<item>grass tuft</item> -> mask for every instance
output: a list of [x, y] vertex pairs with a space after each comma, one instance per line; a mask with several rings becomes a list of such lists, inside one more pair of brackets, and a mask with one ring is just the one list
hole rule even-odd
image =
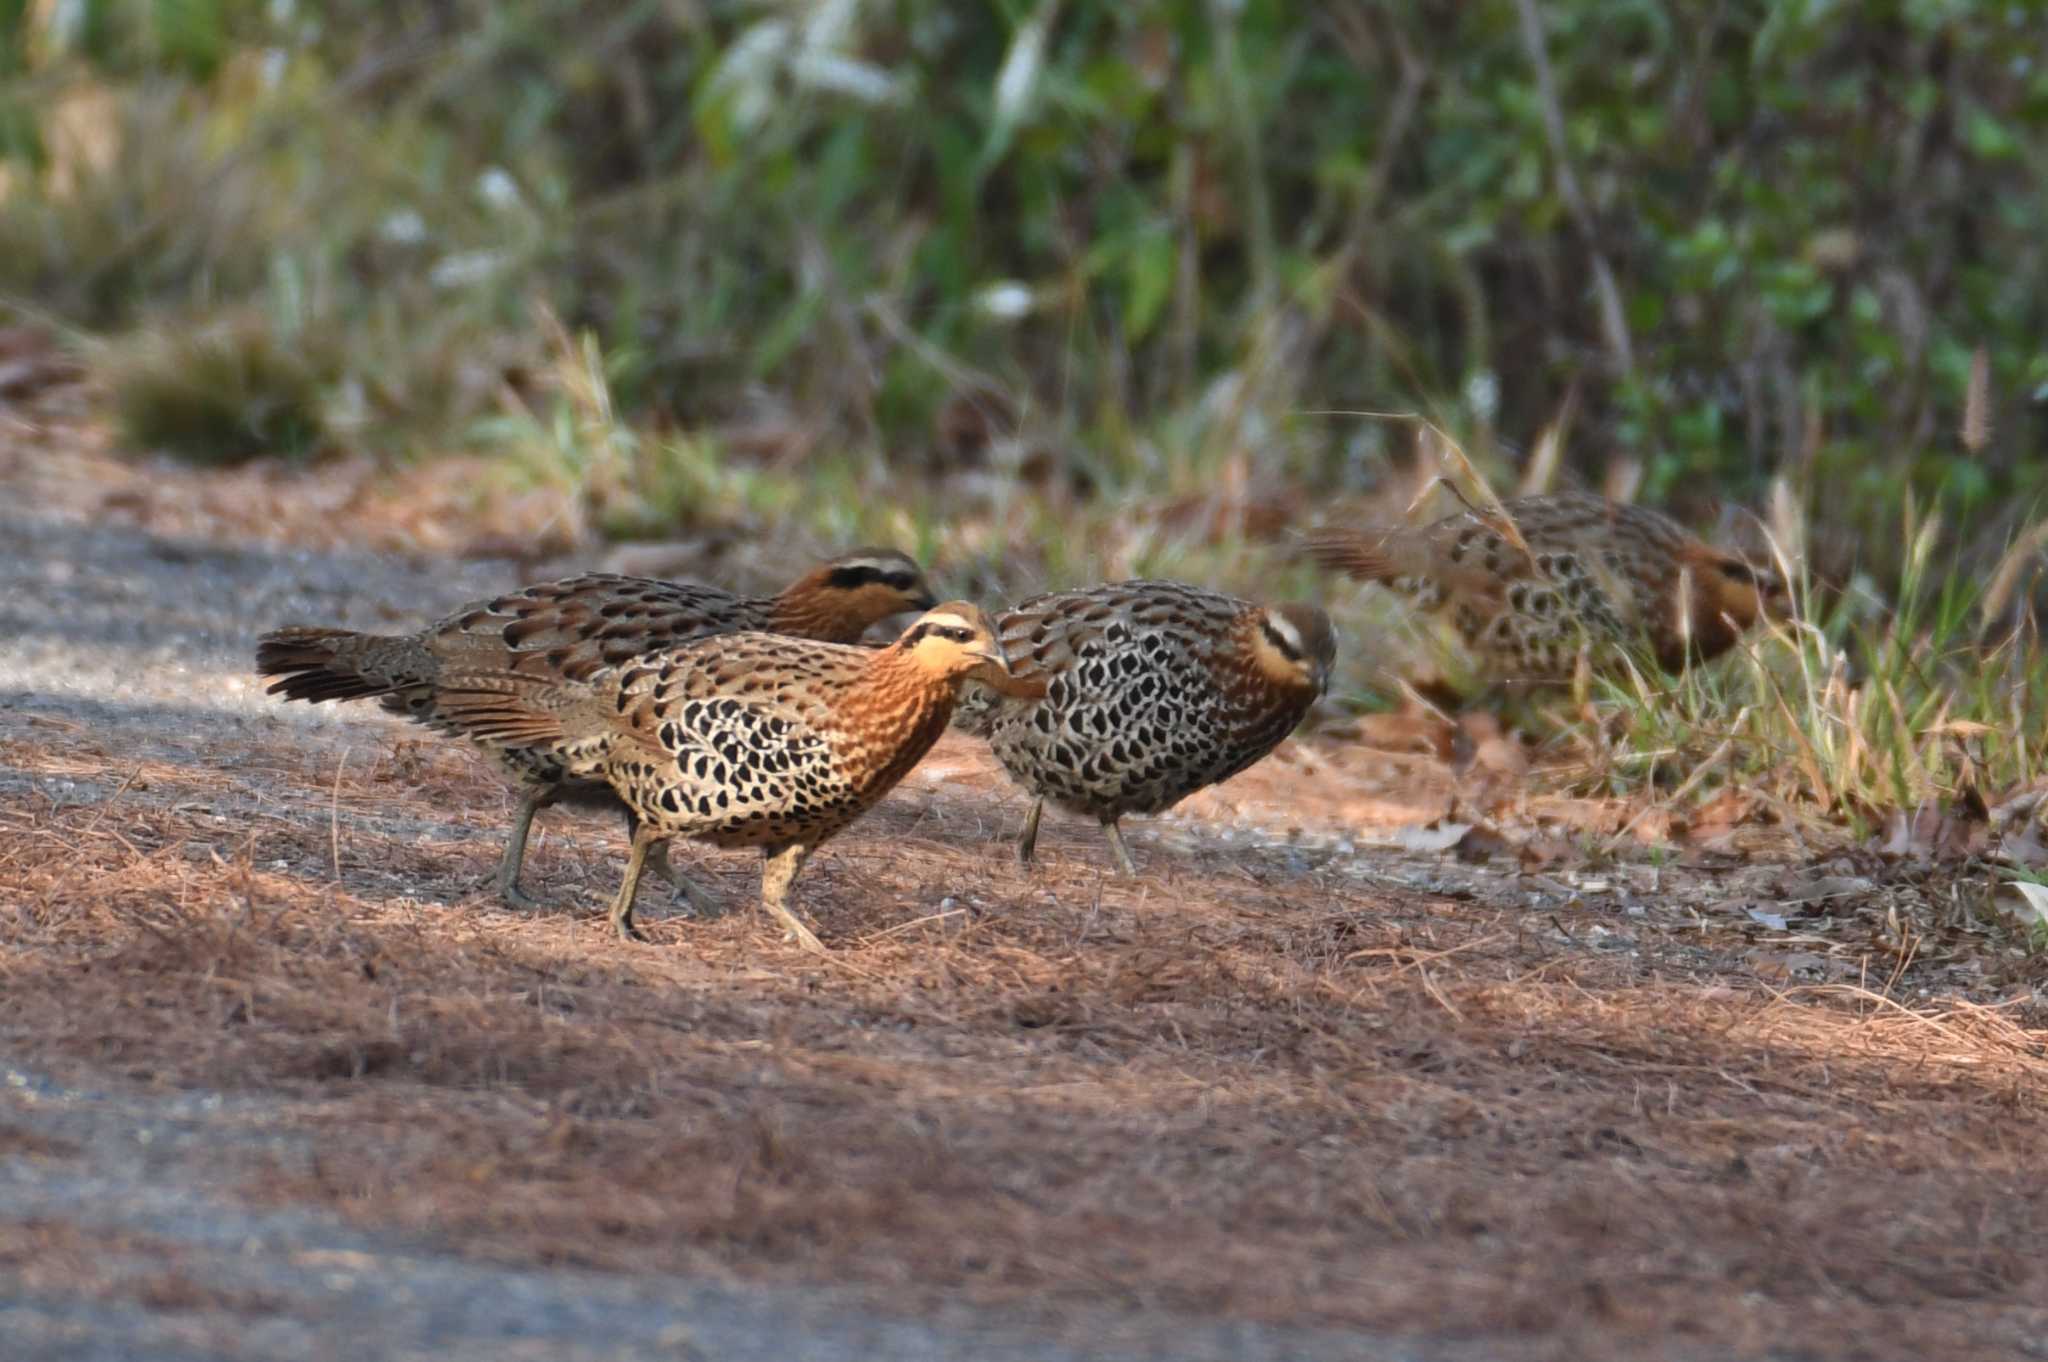
[[127, 444], [136, 449], [161, 450], [201, 464], [236, 464], [266, 455], [305, 456], [325, 440], [324, 379], [319, 358], [260, 314], [247, 314], [191, 332], [156, 329], [141, 332], [113, 346], [107, 367], [116, 419]]
[[1689, 788], [1712, 790], [1736, 783], [1787, 804], [1811, 807], [1869, 832], [1889, 812], [1985, 796], [2027, 785], [2042, 773], [2037, 735], [2048, 725], [2048, 656], [2031, 630], [2019, 629], [1987, 647], [1978, 638], [1986, 587], [1955, 564], [1941, 562], [1944, 524], [1909, 504], [1902, 515], [1906, 557], [1896, 602], [1881, 602], [1860, 588], [1823, 602], [1811, 579], [1795, 572], [1796, 618], [1757, 632], [1725, 660], [1671, 679], [1644, 665], [1598, 680], [1562, 736], [1587, 750], [1583, 784], [1621, 794], [1643, 785], [1685, 781]]

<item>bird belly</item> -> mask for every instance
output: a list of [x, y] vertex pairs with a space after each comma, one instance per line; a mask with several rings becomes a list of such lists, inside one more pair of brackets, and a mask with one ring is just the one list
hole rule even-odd
[[1076, 812], [1103, 819], [1161, 811], [1214, 779], [1233, 762], [1226, 700], [1200, 663], [1168, 646], [1085, 652], [1049, 682], [1047, 696], [1035, 704], [1003, 709], [990, 738], [993, 752], [1020, 786]]

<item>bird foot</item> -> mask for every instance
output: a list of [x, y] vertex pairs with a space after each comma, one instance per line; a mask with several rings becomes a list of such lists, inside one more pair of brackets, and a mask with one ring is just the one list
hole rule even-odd
[[670, 886], [674, 900], [681, 904], [687, 916], [700, 920], [710, 920], [724, 916], [730, 907], [722, 896], [675, 870], [664, 853], [649, 856], [649, 867]]
[[825, 954], [825, 948], [822, 942], [810, 928], [792, 915], [788, 915], [784, 917], [785, 929], [782, 935], [783, 941], [793, 943], [810, 953]]
[[500, 896], [507, 905], [519, 911], [538, 913], [554, 911], [556, 905], [529, 895], [515, 883], [500, 884]]

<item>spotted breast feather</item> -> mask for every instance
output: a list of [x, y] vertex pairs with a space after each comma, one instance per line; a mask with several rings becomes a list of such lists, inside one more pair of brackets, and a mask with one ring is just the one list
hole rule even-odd
[[818, 949], [817, 937], [788, 907], [790, 885], [810, 852], [881, 798], [923, 757], [948, 723], [960, 685], [973, 678], [1003, 691], [1037, 691], [1014, 682], [987, 618], [974, 606], [958, 602], [932, 609], [889, 648], [868, 650], [754, 632], [680, 645], [577, 681], [539, 679], [503, 671], [443, 678], [439, 702], [446, 717], [466, 733], [558, 764], [570, 781], [603, 781], [636, 816], [633, 851], [610, 917], [622, 936], [635, 937], [631, 905], [649, 850], [675, 836], [764, 851], [762, 904], [802, 945]]
[[1036, 797], [1019, 845], [1020, 857], [1030, 860], [1045, 800], [1100, 820], [1121, 869], [1135, 871], [1117, 822], [1125, 813], [1156, 813], [1201, 788], [1228, 778], [1265, 756], [1292, 731], [1327, 685], [1335, 638], [1325, 613], [1306, 605], [1265, 606], [1174, 582], [1130, 581], [1036, 597], [1000, 617], [997, 630], [1017, 680], [1045, 685], [1041, 701], [973, 694], [958, 723], [989, 738], [992, 750], [1014, 780]]

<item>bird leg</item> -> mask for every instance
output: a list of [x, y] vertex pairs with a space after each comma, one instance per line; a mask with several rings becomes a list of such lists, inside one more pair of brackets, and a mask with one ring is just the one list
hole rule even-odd
[[621, 885], [611, 905], [608, 917], [615, 931], [621, 940], [642, 941], [646, 939], [633, 924], [632, 909], [642, 871], [650, 848], [654, 843], [664, 840], [664, 834], [642, 823], [636, 828]]
[[1038, 799], [1033, 803], [1017, 845], [1017, 854], [1020, 862], [1027, 865], [1032, 862], [1044, 803], [1043, 799]]
[[762, 877], [762, 906], [785, 927], [785, 938], [812, 952], [823, 953], [824, 947], [813, 931], [794, 914], [789, 905], [791, 886], [812, 849], [812, 845], [804, 842], [793, 842], [764, 850]]
[[1121, 871], [1125, 875], [1134, 877], [1139, 873], [1137, 867], [1126, 846], [1117, 820], [1111, 819], [1102, 824], [1111, 849]]
[[702, 920], [723, 916], [728, 906], [719, 894], [678, 871], [669, 863], [667, 843], [659, 843], [650, 852], [648, 868], [665, 881], [690, 910], [692, 915]]
[[537, 811], [554, 803], [558, 792], [554, 786], [537, 786], [529, 789], [523, 797], [497, 871], [497, 883], [500, 895], [505, 902], [515, 908], [528, 911], [546, 910], [550, 905], [530, 896], [519, 887], [518, 880], [523, 864], [530, 826]]
[[[707, 919], [720, 916], [728, 909], [721, 896], [679, 872], [670, 864], [667, 841], [655, 843], [649, 852], [647, 868], [665, 881], [696, 917]], [[628, 805], [624, 810], [629, 838], [637, 836], [641, 819]]]

